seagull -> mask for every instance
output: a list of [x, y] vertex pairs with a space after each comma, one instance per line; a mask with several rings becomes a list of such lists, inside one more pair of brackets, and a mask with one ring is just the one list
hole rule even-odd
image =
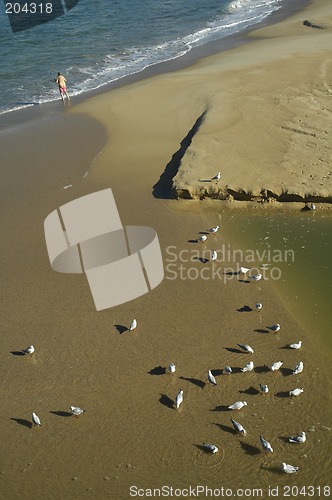
[[77, 417], [86, 411], [86, 410], [81, 409], [80, 407], [72, 406], [71, 406], [69, 410], [70, 412], [71, 413]]
[[198, 241], [203, 242], [207, 240], [207, 236], [205, 235], [201, 235], [200, 237], [199, 235]]
[[259, 311], [261, 310], [263, 306], [262, 303], [258, 302], [255, 304], [255, 308]]
[[213, 180], [219, 181], [220, 177], [221, 177], [221, 173], [219, 171], [215, 176], [211, 178], [211, 182]]
[[250, 275], [250, 279], [254, 281], [258, 281], [262, 279], [262, 274], [259, 273], [259, 274], [251, 276]]
[[304, 365], [302, 361], [298, 363], [295, 367], [293, 371], [293, 375], [295, 375], [299, 374], [303, 371]]
[[268, 326], [266, 327], [270, 330], [274, 332], [278, 332], [281, 328], [280, 324], [273, 324], [275, 325]]
[[289, 438], [289, 442], [294, 443], [304, 443], [306, 440], [306, 433], [304, 432], [300, 432], [297, 436], [291, 437]]
[[219, 451], [217, 446], [216, 445], [203, 442], [203, 446], [208, 450], [206, 451], [209, 451], [214, 454], [218, 452]]
[[232, 368], [229, 366], [225, 366], [223, 369], [223, 374], [231, 374], [232, 372]]
[[34, 353], [35, 349], [33, 345], [32, 345], [28, 347], [27, 348], [22, 350], [23, 353], [31, 355]]
[[249, 268], [243, 267], [241, 266], [239, 270], [239, 273], [244, 274], [248, 273], [250, 270]]
[[183, 401], [183, 391], [181, 388], [180, 390], [176, 397], [175, 402], [176, 409], [180, 409], [179, 408]]
[[264, 451], [273, 453], [273, 449], [270, 443], [267, 441], [261, 436], [260, 437], [260, 441]]
[[303, 394], [303, 388], [296, 388], [294, 389], [290, 391], [289, 390], [289, 395], [290, 397], [295, 396], [299, 396], [302, 392]]
[[268, 386], [266, 385], [260, 384], [260, 390], [263, 394], [267, 394], [269, 391]]
[[214, 227], [213, 226], [210, 230], [209, 228], [209, 232], [214, 233], [216, 233], [219, 229], [220, 226], [218, 225]]
[[137, 326], [137, 321], [138, 320], [134, 319], [131, 324], [129, 328], [129, 331], [133, 331]]
[[241, 370], [243, 372], [248, 372], [253, 370], [254, 368], [254, 363], [251, 361], [247, 363]]
[[270, 366], [271, 371], [276, 371], [280, 369], [283, 364], [283, 362], [281, 361], [276, 361], [278, 362], [274, 362], [271, 367]]
[[315, 210], [316, 209], [316, 205], [312, 203], [311, 203], [309, 207], [311, 211], [312, 210]]
[[298, 350], [299, 349], [300, 349], [302, 345], [302, 341], [300, 340], [296, 343], [289, 344], [289, 348]]
[[167, 372], [173, 374], [171, 373], [175, 373], [176, 369], [176, 366], [172, 363], [170, 363], [167, 368], [167, 370], [166, 368]]
[[41, 426], [41, 423], [39, 418], [36, 413], [33, 412], [32, 415], [32, 422], [37, 426]]
[[211, 261], [215, 261], [217, 258], [217, 251], [214, 250], [211, 254]]
[[239, 433], [244, 435], [244, 437], [247, 433], [247, 432], [243, 426], [235, 420], [231, 419], [231, 421], [235, 430]]
[[217, 385], [216, 379], [215, 378], [211, 371], [212, 370], [208, 370], [208, 379], [211, 384], [216, 385]]
[[295, 473], [297, 473], [299, 469], [299, 467], [290, 465], [291, 464], [282, 463], [282, 470], [286, 473], [290, 474]]
[[228, 405], [228, 409], [235, 410], [239, 410], [241, 409], [245, 406], [247, 406], [247, 402], [243, 401], [238, 401], [233, 404], [229, 406]]
[[254, 350], [251, 348], [252, 347], [246, 344], [237, 344], [241, 349], [248, 353], [254, 353]]

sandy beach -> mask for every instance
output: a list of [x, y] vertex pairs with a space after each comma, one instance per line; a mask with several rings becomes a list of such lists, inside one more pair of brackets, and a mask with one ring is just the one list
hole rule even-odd
[[[332, 198], [331, 147], [332, 5], [326, 0], [314, 0], [303, 10], [278, 23], [251, 32], [246, 43], [195, 62], [192, 66], [143, 79], [65, 107], [61, 113], [50, 112], [28, 124], [17, 123], [0, 134], [2, 156], [0, 221], [3, 237], [1, 272], [3, 277], [1, 373], [3, 396], [1, 419], [0, 498], [7, 500], [77, 498], [125, 500], [137, 496], [149, 498], [148, 489], [167, 487], [185, 491], [199, 485], [212, 489], [261, 490], [260, 498], [269, 498], [269, 488], [279, 487], [278, 497], [282, 498], [290, 486], [314, 486], [316, 496], [327, 496], [331, 466], [331, 351], [298, 321], [292, 310], [264, 279], [256, 283], [236, 274], [240, 264], [227, 257], [218, 266], [217, 278], [213, 278], [213, 265], [198, 258], [225, 244], [222, 227], [240, 200], [252, 200], [259, 210], [276, 209], [256, 201], [292, 201], [317, 201], [327, 211]], [[112, 188], [123, 225], [149, 226], [157, 230], [164, 261], [165, 279], [155, 290], [135, 300], [97, 313], [85, 275], [52, 272], [46, 249], [43, 225], [47, 215], [67, 202], [105, 188]], [[203, 243], [195, 243], [200, 233], [218, 224], [222, 228]], [[280, 467], [282, 461], [300, 467], [298, 475], [282, 474]], [[290, 445], [288, 437], [305, 430], [307, 443]], [[248, 436], [236, 436], [230, 418], [242, 422]], [[259, 435], [272, 442], [273, 454], [262, 453]], [[202, 442], [216, 443], [220, 451], [213, 456], [202, 449]], [[228, 411], [228, 406], [239, 399], [249, 404], [238, 412]], [[87, 410], [78, 419], [67, 413], [71, 404]], [[181, 387], [185, 400], [177, 412], [173, 400]], [[256, 351], [252, 356], [242, 352], [236, 344], [249, 343]], [[21, 356], [19, 351], [32, 343], [36, 350], [33, 356]], [[301, 351], [288, 350], [287, 345], [300, 339], [304, 342]], [[137, 330], [119, 332], [119, 325], [127, 327], [137, 317]], [[242, 374], [241, 368], [252, 359], [256, 370]], [[266, 367], [281, 359], [283, 368], [275, 373]], [[299, 360], [306, 366], [302, 374], [291, 374]], [[216, 375], [217, 387], [207, 383], [208, 369]], [[168, 375], [164, 369], [170, 362], [176, 363], [176, 374]], [[298, 386], [305, 391], [298, 397], [289, 397], [288, 392]], [[41, 427], [31, 426], [32, 411], [41, 418]], [[270, 391], [266, 396], [259, 393], [259, 383], [267, 383]], [[266, 326], [281, 323], [281, 331], [273, 334]], [[221, 373], [226, 364], [233, 368], [232, 376]], [[264, 303], [261, 313], [254, 310], [257, 301]], [[220, 183], [209, 181], [220, 170]], [[229, 199], [225, 201], [201, 199], [206, 197]], [[200, 498], [213, 498], [206, 490]], [[306, 19], [315, 26], [302, 25]]]

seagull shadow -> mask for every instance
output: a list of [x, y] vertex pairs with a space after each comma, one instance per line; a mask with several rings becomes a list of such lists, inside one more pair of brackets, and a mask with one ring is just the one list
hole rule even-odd
[[25, 356], [25, 353], [21, 351], [10, 351], [12, 355], [19, 356]]
[[223, 370], [221, 369], [212, 369], [211, 371], [212, 373], [215, 377], [220, 376], [223, 374]]
[[227, 347], [222, 347], [226, 350], [232, 353], [243, 354], [244, 352], [244, 351], [237, 348]]
[[[212, 179], [198, 179], [199, 182], [209, 183], [213, 182]], [[216, 183], [217, 185], [217, 182]]]
[[149, 371], [148, 374], [153, 375], [162, 375], [166, 373], [166, 368], [161, 366], [157, 366]]
[[262, 466], [261, 465], [260, 469], [265, 470], [269, 472], [275, 473], [281, 475], [283, 475], [284, 474], [281, 468], [270, 466], [272, 467]]
[[19, 424], [28, 428], [32, 428], [32, 422], [29, 421], [25, 419], [19, 418], [11, 418], [11, 419]]
[[267, 366], [263, 365], [265, 366], [256, 366], [254, 369], [255, 372], [260, 374], [261, 373], [266, 373], [270, 371], [270, 370]]
[[279, 436], [279, 439], [285, 442], [286, 443], [293, 444], [289, 442], [289, 437], [287, 436]]
[[115, 324], [117, 325], [114, 325], [117, 330], [119, 334], [121, 334], [127, 331], [129, 331], [129, 328], [125, 326], [120, 324]]
[[227, 407], [229, 406], [222, 405], [218, 405], [220, 406], [217, 406], [213, 409], [209, 411], [215, 412], [217, 412], [232, 411]]
[[186, 241], [189, 243], [191, 243], [195, 244], [199, 242], [199, 240], [197, 239], [191, 239]]
[[261, 392], [254, 387], [252, 386], [244, 390], [239, 390], [239, 394], [240, 393], [251, 395], [256, 395], [260, 393], [258, 392]]
[[246, 279], [239, 279], [238, 281], [241, 283], [250, 283], [250, 280]]
[[289, 391], [280, 391], [276, 393], [275, 392], [275, 396], [281, 398], [289, 398]]
[[194, 261], [195, 260], [196, 260], [202, 263], [203, 264], [204, 264], [210, 261], [209, 260], [208, 258], [199, 257], [195, 257]]
[[249, 306], [245, 305], [244, 306], [236, 310], [239, 312], [250, 312], [254, 310]]
[[229, 272], [225, 272], [222, 274], [229, 276], [238, 276], [239, 274], [238, 272], [234, 271], [227, 271]]
[[207, 230], [204, 231], [201, 231], [197, 234], [204, 235], [208, 235], [212, 233]]
[[237, 434], [234, 428], [229, 426], [227, 426], [223, 424], [217, 423], [212, 424], [216, 426], [219, 428], [223, 431], [229, 433], [233, 435]]
[[293, 370], [290, 368], [284, 368], [282, 367], [279, 369], [283, 376], [288, 376], [293, 374]]
[[161, 397], [159, 399], [160, 403], [168, 408], [172, 409], [176, 409], [174, 407], [174, 401], [168, 397], [168, 396], [164, 394], [160, 394]]
[[183, 380], [185, 380], [201, 388], [202, 389], [204, 388], [206, 384], [205, 382], [198, 379], [192, 378], [187, 378], [182, 376], [178, 377]]
[[252, 456], [260, 454], [261, 452], [260, 448], [254, 446], [242, 441], [239, 441], [241, 446], [241, 447], [245, 453]]
[[71, 413], [67, 411], [63, 411], [59, 410], [61, 411], [50, 411], [50, 413], [58, 416], [64, 417], [68, 417], [72, 416], [72, 413]]
[[269, 333], [269, 330], [265, 329], [255, 329], [254, 331], [258, 333], [265, 334]]

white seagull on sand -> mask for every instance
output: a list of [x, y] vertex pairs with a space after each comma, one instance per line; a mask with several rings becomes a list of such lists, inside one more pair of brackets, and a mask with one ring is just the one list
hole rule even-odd
[[262, 303], [258, 302], [255, 304], [255, 308], [259, 311], [261, 310], [263, 306]]
[[251, 276], [250, 275], [250, 279], [254, 281], [258, 281], [262, 279], [262, 274], [259, 273], [259, 274]]
[[206, 235], [202, 235], [198, 237], [198, 241], [201, 242], [203, 242], [207, 240], [207, 236]]
[[33, 412], [32, 415], [32, 422], [37, 426], [41, 426], [41, 423], [39, 418], [36, 413]]
[[271, 368], [270, 366], [271, 371], [276, 371], [280, 369], [283, 364], [283, 362], [281, 361], [276, 361], [278, 362], [274, 362], [271, 366]]
[[220, 179], [221, 175], [221, 174], [219, 171], [215, 176], [211, 178], [211, 181], [214, 180], [218, 181]]
[[284, 463], [283, 462], [281, 466], [283, 471], [284, 472], [289, 474], [296, 473], [297, 473], [299, 469], [299, 467]]
[[129, 331], [133, 331], [137, 326], [137, 321], [138, 320], [134, 319], [131, 324], [129, 328]]
[[304, 443], [306, 440], [306, 434], [305, 432], [301, 432], [297, 435], [289, 438], [289, 442], [294, 443]]
[[71, 413], [77, 417], [86, 411], [87, 410], [82, 409], [79, 407], [75, 406], [71, 406], [69, 410], [70, 412]]
[[290, 391], [289, 390], [289, 395], [290, 397], [295, 396], [299, 396], [302, 392], [303, 394], [303, 388], [296, 388], [294, 389]]
[[269, 389], [267, 385], [261, 384], [260, 385], [260, 390], [263, 394], [267, 394], [269, 391]]
[[176, 397], [175, 402], [176, 409], [180, 409], [179, 408], [183, 401], [183, 391], [181, 388], [180, 390]]
[[232, 372], [232, 368], [229, 366], [225, 366], [223, 369], [223, 374], [231, 374]]
[[260, 437], [260, 441], [264, 451], [267, 452], [273, 453], [273, 449], [270, 443], [261, 436]]
[[274, 332], [278, 332], [281, 328], [281, 325], [279, 324], [273, 324], [275, 325], [268, 326], [266, 327], [270, 330]]
[[204, 449], [205, 447], [206, 449], [206, 450], [214, 454], [218, 452], [219, 451], [217, 446], [213, 444], [203, 442]]
[[254, 353], [254, 350], [251, 348], [252, 347], [246, 344], [237, 344], [241, 349], [248, 353]]
[[212, 370], [208, 370], [208, 379], [211, 384], [216, 385], [217, 385], [216, 379], [215, 378], [211, 371]]
[[27, 348], [22, 350], [23, 353], [31, 355], [34, 353], [35, 349], [33, 345], [32, 345], [28, 347]]
[[293, 371], [294, 376], [295, 375], [299, 374], [303, 371], [304, 365], [302, 361], [298, 363], [295, 367]]
[[300, 349], [302, 345], [302, 341], [300, 340], [296, 343], [289, 344], [289, 348], [298, 350], [299, 349]]
[[247, 406], [247, 402], [243, 401], [238, 401], [233, 404], [229, 406], [228, 405], [228, 409], [235, 410], [239, 410], [241, 409], [245, 406]]
[[249, 272], [250, 270], [251, 269], [241, 266], [239, 270], [240, 275], [241, 274], [245, 274]]
[[233, 419], [231, 419], [231, 421], [235, 430], [239, 433], [244, 435], [244, 437], [247, 433], [247, 432], [243, 426], [238, 422]]
[[214, 233], [216, 233], [219, 229], [220, 226], [218, 225], [209, 229], [209, 232]]
[[171, 373], [175, 373], [176, 369], [176, 366], [172, 363], [170, 363], [167, 368], [167, 372], [173, 374]]
[[217, 258], [217, 251], [214, 250], [211, 254], [211, 261], [215, 261]]
[[253, 361], [251, 361], [247, 363], [241, 370], [243, 372], [249, 372], [253, 370], [254, 369], [254, 365]]

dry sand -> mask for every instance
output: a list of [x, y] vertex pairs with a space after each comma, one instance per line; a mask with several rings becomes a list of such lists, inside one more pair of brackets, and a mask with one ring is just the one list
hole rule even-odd
[[[309, 9], [277, 25], [254, 32], [251, 44], [202, 60], [190, 68], [141, 81], [88, 100], [59, 117], [50, 116], [28, 128], [24, 127], [1, 137], [5, 168], [1, 169], [2, 205], [0, 220], [4, 241], [1, 268], [4, 285], [2, 296], [2, 360], [0, 370], [2, 383], [0, 485], [1, 499], [128, 499], [131, 484], [150, 489], [167, 485], [182, 489], [200, 484], [213, 488], [261, 488], [266, 499], [269, 486], [286, 485], [327, 485], [331, 468], [331, 388], [330, 357], [321, 351], [307, 332], [303, 331], [266, 282], [245, 283], [236, 276], [224, 283], [226, 262], [221, 265], [219, 279], [205, 279], [201, 273], [204, 266], [194, 252], [214, 249], [222, 240], [222, 232], [210, 237], [204, 245], [189, 242], [203, 230], [223, 222], [220, 213], [196, 200], [170, 201], [171, 173], [183, 151], [180, 144], [206, 109], [205, 119], [184, 156], [176, 182], [196, 190], [195, 178], [210, 177], [220, 169], [229, 186], [255, 191], [264, 187], [278, 193], [284, 184], [300, 192], [302, 182], [308, 182], [310, 191], [321, 189], [315, 179], [325, 172], [329, 152], [322, 135], [329, 117], [326, 99], [332, 95], [328, 86], [331, 13], [330, 3], [316, 0]], [[97, 313], [84, 276], [51, 272], [44, 242], [43, 221], [52, 210], [72, 199], [111, 186], [124, 224], [152, 226], [157, 230], [165, 262], [166, 278], [158, 288], [135, 301]], [[249, 359], [248, 355], [234, 351], [238, 342], [252, 344], [256, 371], [245, 375], [238, 371]], [[285, 438], [302, 430], [308, 431], [308, 441], [302, 446], [290, 445]], [[279, 474], [281, 461], [301, 466], [297, 477]], [[230, 417], [242, 422], [249, 434], [239, 439], [232, 431]], [[259, 434], [270, 440], [276, 452], [270, 457], [261, 453]], [[224, 408], [237, 400], [246, 400], [249, 406], [235, 416]], [[282, 358], [285, 369], [280, 373], [265, 372], [264, 365]], [[219, 446], [219, 454], [211, 457], [199, 447], [203, 441], [213, 442]], [[115, 325], [128, 325], [135, 316], [139, 322], [136, 332], [120, 334]], [[78, 405], [88, 410], [79, 419], [66, 416], [69, 405]], [[178, 413], [171, 406], [180, 386], [184, 391], [184, 404]], [[237, 311], [245, 305], [253, 306], [257, 299], [265, 303], [262, 313]], [[282, 347], [301, 338], [305, 344], [300, 354]], [[262, 333], [267, 325], [278, 322], [283, 326], [279, 334]], [[33, 343], [37, 351], [31, 358], [15, 352]], [[270, 385], [270, 395], [265, 398], [256, 392], [260, 381]], [[287, 397], [287, 390], [304, 386], [304, 392], [297, 400]], [[306, 370], [299, 376], [290, 375], [291, 369], [302, 359]], [[217, 375], [218, 387], [206, 385], [208, 368]], [[173, 361], [178, 369], [174, 376], [163, 374], [161, 369]], [[43, 426], [30, 428], [31, 411], [38, 413]], [[324, 30], [301, 26], [304, 19], [326, 26]], [[310, 134], [315, 129], [317, 143], [314, 148], [313, 137], [284, 128], [296, 128]], [[236, 373], [228, 377], [221, 374], [224, 365], [231, 365]], [[282, 173], [274, 167], [287, 164], [295, 174]], [[331, 195], [331, 176], [324, 183], [327, 195]], [[320, 159], [321, 171], [317, 172], [312, 164]], [[181, 262], [181, 256], [192, 256], [192, 262]], [[181, 280], [179, 264], [186, 269]], [[318, 115], [317, 104], [325, 108]]]

